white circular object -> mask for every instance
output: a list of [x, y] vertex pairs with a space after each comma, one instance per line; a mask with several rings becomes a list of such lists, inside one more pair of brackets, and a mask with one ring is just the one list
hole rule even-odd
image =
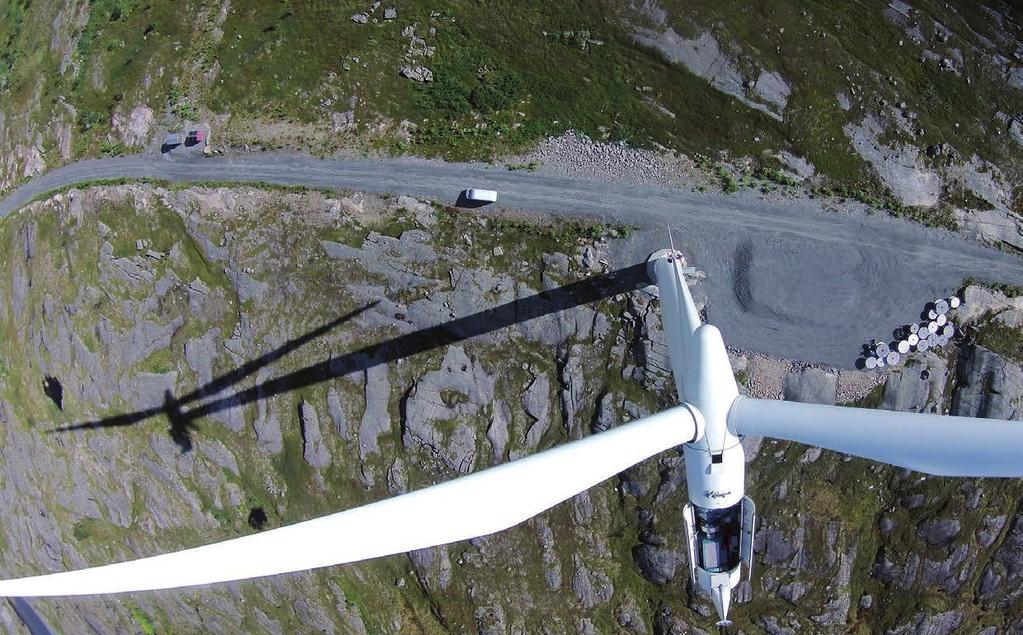
[[890, 351], [888, 344], [881, 342], [875, 346], [875, 352], [878, 358], [882, 358], [886, 356]]
[[931, 334], [927, 339], [928, 345], [932, 348], [937, 348], [939, 345], [939, 337], [935, 334]]
[[948, 301], [950, 307], [954, 309], [959, 307], [961, 303], [960, 297], [956, 296], [951, 296]]
[[951, 338], [955, 333], [955, 327], [950, 323], [944, 326], [942, 330], [942, 335]]
[[917, 350], [921, 352], [926, 352], [929, 347], [928, 341], [925, 339], [920, 339], [917, 345]]
[[939, 314], [936, 320], [935, 321], [939, 327], [943, 327], [947, 322], [947, 316], [944, 314]]
[[910, 343], [906, 340], [900, 340], [897, 345], [897, 351], [901, 354], [905, 354], [909, 352], [910, 348]]
[[920, 327], [918, 323], [913, 323], [909, 325], [909, 332], [913, 334], [919, 333], [918, 332]]
[[927, 329], [931, 334], [936, 333], [938, 329], [938, 324], [934, 321], [932, 321], [927, 323]]
[[888, 366], [894, 366], [898, 364], [900, 360], [900, 356], [898, 352], [890, 351], [886, 357], [885, 361]]
[[882, 358], [878, 358], [877, 361], [877, 368], [883, 368], [885, 365], [885, 360]]
[[919, 336], [915, 333], [912, 333], [908, 336], [907, 341], [910, 346], [916, 346], [920, 340]]
[[950, 337], [943, 335], [942, 335], [938, 337], [938, 342], [939, 346], [943, 347], [947, 345], [949, 342]]
[[930, 309], [927, 313], [928, 318], [929, 320], [933, 320], [937, 317], [938, 313], [933, 309]]
[[865, 359], [865, 365], [867, 369], [875, 369], [877, 366], [878, 360], [872, 356]]
[[938, 315], [942, 315], [948, 312], [949, 308], [949, 304], [945, 299], [940, 299], [935, 302], [935, 310]]

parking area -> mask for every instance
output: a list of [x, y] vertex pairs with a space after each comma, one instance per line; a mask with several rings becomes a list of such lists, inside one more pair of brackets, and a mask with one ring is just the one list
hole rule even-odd
[[210, 153], [210, 130], [208, 125], [198, 125], [169, 132], [161, 139], [160, 153], [165, 156], [196, 156]]

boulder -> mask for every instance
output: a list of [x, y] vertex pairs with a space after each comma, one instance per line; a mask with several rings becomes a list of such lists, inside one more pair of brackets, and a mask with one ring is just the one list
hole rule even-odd
[[511, 413], [509, 407], [503, 401], [495, 400], [493, 404], [493, 410], [490, 424], [487, 429], [487, 438], [491, 445], [493, 452], [493, 459], [495, 464], [504, 462], [507, 447], [509, 439], [509, 433], [508, 428], [511, 421]]
[[1008, 605], [1023, 595], [1023, 514], [1017, 514], [1009, 530], [982, 574], [978, 591], [980, 599], [986, 603], [994, 602], [1000, 607]]
[[788, 374], [785, 379], [784, 390], [784, 398], [789, 401], [834, 405], [836, 397], [837, 374], [813, 367], [805, 367]]
[[364, 372], [364, 380], [365, 409], [360, 423], [358, 436], [359, 440], [360, 457], [364, 458], [369, 455], [378, 451], [378, 437], [391, 429], [391, 416], [389, 410], [389, 405], [391, 397], [391, 386], [389, 376], [388, 366], [384, 364], [377, 364], [369, 362]]
[[933, 615], [918, 613], [911, 623], [904, 624], [888, 632], [892, 635], [950, 635], [957, 632], [963, 620], [963, 615], [960, 611], [951, 610]]
[[788, 602], [794, 604], [806, 593], [806, 588], [805, 584], [799, 581], [795, 581], [789, 584], [783, 585], [778, 589], [778, 595]]
[[644, 577], [655, 584], [664, 585], [674, 579], [679, 561], [678, 555], [672, 550], [648, 544], [640, 544], [633, 547], [632, 553], [634, 561]]
[[320, 428], [318, 416], [314, 408], [304, 399], [299, 406], [299, 415], [302, 433], [303, 445], [303, 455], [308, 464], [315, 468], [325, 468], [331, 464], [331, 455], [325, 444]]
[[1018, 421], [1023, 420], [1023, 368], [1005, 359], [980, 345], [974, 344], [967, 349], [966, 360], [959, 365], [958, 376], [959, 385], [954, 395], [950, 414], [961, 416], [977, 417]]
[[414, 66], [402, 66], [399, 71], [400, 75], [414, 81], [421, 82], [433, 82], [433, 71], [426, 67], [419, 65]]
[[903, 366], [893, 369], [886, 379], [883, 391], [882, 408], [889, 410], [907, 412], [935, 412], [941, 404], [947, 375], [947, 361], [935, 353], [929, 351], [922, 354], [918, 353]]
[[525, 442], [526, 450], [535, 450], [538, 446], [543, 435], [548, 429], [550, 422], [549, 412], [551, 404], [550, 383], [547, 373], [538, 373], [524, 393], [522, 399], [523, 410], [535, 421], [527, 431]]
[[573, 558], [573, 563], [575, 570], [572, 581], [572, 588], [576, 598], [584, 609], [590, 610], [611, 600], [614, 593], [614, 587], [608, 575], [602, 571], [589, 569], [577, 553]]
[[949, 544], [953, 538], [958, 535], [961, 529], [961, 524], [959, 520], [952, 518], [948, 519], [933, 519], [925, 521], [918, 526], [918, 535], [926, 541], [930, 546], [937, 546]]

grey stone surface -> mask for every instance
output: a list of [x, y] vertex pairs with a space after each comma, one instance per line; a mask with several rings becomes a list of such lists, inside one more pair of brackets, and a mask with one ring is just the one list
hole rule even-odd
[[[253, 427], [256, 437], [256, 447], [261, 452], [269, 454], [279, 454], [283, 448], [283, 439], [277, 412], [276, 401], [261, 398], [256, 400], [256, 415], [253, 421]], [[268, 369], [264, 368], [258, 371], [256, 377], [256, 386], [261, 385], [273, 375]]]
[[622, 401], [622, 397], [616, 393], [609, 392], [601, 396], [596, 410], [591, 428], [594, 433], [605, 431], [617, 425], [620, 421], [618, 406]]
[[937, 173], [925, 167], [916, 146], [905, 144], [898, 147], [885, 146], [878, 140], [885, 130], [884, 126], [874, 115], [868, 115], [860, 124], [846, 124], [843, 128], [857, 153], [874, 168], [878, 175], [893, 192], [902, 204], [912, 206], [932, 206], [937, 203], [942, 190], [942, 179]]
[[783, 585], [778, 589], [778, 595], [788, 602], [795, 604], [806, 592], [805, 586], [802, 582], [796, 581], [789, 584]]
[[984, 518], [982, 527], [978, 529], [978, 540], [982, 547], [987, 548], [991, 546], [1000, 534], [1005, 525], [1007, 518], [1004, 514], [995, 516], [988, 516]]
[[185, 342], [184, 349], [185, 358], [189, 366], [195, 374], [200, 387], [211, 382], [213, 378], [213, 366], [220, 349], [220, 328], [213, 328], [201, 337], [191, 339]]
[[853, 565], [856, 558], [857, 546], [854, 542], [845, 553], [840, 555], [838, 570], [827, 587], [828, 597], [824, 605], [824, 611], [812, 618], [818, 625], [826, 627], [834, 627], [846, 624], [852, 603], [850, 587]]
[[637, 567], [645, 578], [658, 585], [664, 585], [674, 579], [679, 561], [678, 555], [672, 550], [648, 544], [641, 544], [633, 547], [633, 557]]
[[334, 431], [342, 441], [349, 442], [356, 439], [358, 432], [354, 420], [347, 415], [344, 408], [341, 395], [336, 387], [332, 386], [328, 389], [327, 396], [327, 407], [329, 415], [333, 424]]
[[936, 412], [942, 403], [947, 375], [947, 361], [941, 356], [933, 352], [929, 351], [922, 354], [916, 353], [911, 361], [892, 371], [884, 383], [882, 407], [889, 410], [911, 412]]
[[959, 611], [952, 610], [932, 615], [921, 613], [917, 614], [911, 623], [902, 625], [890, 631], [891, 635], [950, 635], [956, 632], [963, 620], [963, 614]]
[[822, 448], [812, 447], [804, 451], [804, 453], [799, 457], [799, 462], [805, 464], [812, 463], [818, 460], [822, 454]]
[[542, 558], [545, 582], [548, 589], [552, 591], [557, 591], [562, 587], [563, 581], [561, 564], [555, 546], [555, 537], [552, 529], [543, 516], [539, 516], [533, 521], [536, 525], [542, 550]]
[[550, 414], [551, 400], [550, 381], [546, 373], [541, 372], [536, 375], [524, 393], [522, 399], [522, 406], [525, 411], [533, 420], [527, 431], [525, 439], [525, 449], [534, 451], [538, 446], [542, 437], [550, 426]]
[[573, 557], [573, 565], [574, 571], [572, 581], [572, 589], [576, 598], [582, 607], [588, 610], [604, 604], [610, 601], [614, 593], [614, 587], [611, 580], [607, 574], [601, 571], [588, 568], [582, 559], [576, 553]]
[[452, 565], [446, 548], [442, 546], [416, 550], [408, 553], [416, 575], [422, 585], [431, 592], [438, 592], [447, 590], [452, 581]]
[[471, 360], [460, 346], [453, 346], [448, 349], [439, 370], [429, 372], [416, 383], [407, 397], [404, 409], [403, 442], [406, 447], [424, 449], [444, 462], [450, 469], [464, 473], [475, 471], [477, 431], [466, 423], [467, 418], [479, 413], [483, 405], [493, 402], [494, 378], [487, 374], [479, 363]]
[[330, 452], [324, 440], [320, 427], [318, 414], [312, 405], [304, 400], [299, 403], [299, 416], [301, 427], [303, 443], [303, 456], [307, 463], [315, 468], [324, 468], [330, 466], [332, 460]]
[[958, 535], [961, 529], [961, 523], [956, 519], [953, 518], [949, 519], [936, 519], [925, 521], [918, 526], [918, 534], [929, 544], [933, 546], [948, 544], [952, 539]]
[[391, 398], [391, 387], [389, 370], [385, 364], [372, 364], [366, 368], [364, 376], [365, 382], [365, 409], [359, 427], [359, 455], [364, 458], [370, 454], [378, 452], [378, 440], [380, 435], [391, 429], [391, 416], [388, 408]]
[[616, 612], [615, 620], [619, 627], [630, 633], [637, 635], [647, 635], [649, 632], [645, 621], [635, 600], [630, 595], [618, 608]]
[[495, 463], [500, 463], [504, 461], [509, 440], [509, 425], [511, 421], [511, 413], [509, 407], [502, 400], [495, 400], [493, 403], [493, 411], [490, 424], [487, 429], [487, 438], [491, 445], [493, 452], [493, 459]]
[[633, 38], [641, 44], [657, 49], [671, 62], [680, 64], [696, 75], [708, 81], [714, 88], [734, 97], [749, 107], [754, 108], [780, 121], [790, 91], [787, 82], [776, 72], [761, 73], [752, 90], [747, 92], [744, 80], [735, 63], [723, 52], [719, 43], [712, 33], [705, 31], [694, 38], [687, 38], [677, 33], [672, 27], [661, 24], [656, 28], [634, 27], [632, 31]]
[[953, 415], [989, 418], [1016, 421], [1023, 420], [1023, 368], [1007, 360], [979, 345], [972, 345], [968, 350], [965, 363], [960, 364], [958, 374], [959, 386], [954, 395], [951, 411]]
[[992, 559], [983, 570], [978, 595], [982, 601], [995, 604], [1000, 607], [1006, 606], [1023, 595], [1023, 588], [1020, 583], [1023, 582], [1023, 515], [1017, 515], [1001, 543], [995, 551]]
[[921, 585], [941, 588], [948, 593], [954, 593], [958, 591], [961, 584], [972, 570], [972, 566], [968, 565], [964, 568], [962, 567], [970, 557], [968, 545], [963, 544], [958, 546], [943, 560], [939, 561], [924, 559], [922, 565], [920, 581]]

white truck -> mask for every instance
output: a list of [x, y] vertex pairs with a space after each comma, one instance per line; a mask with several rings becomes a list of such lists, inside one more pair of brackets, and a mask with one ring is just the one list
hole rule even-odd
[[485, 189], [471, 188], [466, 190], [466, 198], [471, 201], [489, 203], [497, 202], [497, 192], [493, 190]]

